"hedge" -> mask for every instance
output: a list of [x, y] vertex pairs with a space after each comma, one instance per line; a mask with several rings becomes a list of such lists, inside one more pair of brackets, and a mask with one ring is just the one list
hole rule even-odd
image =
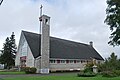
[[36, 73], [36, 70], [38, 70], [34, 67], [25, 67], [24, 70], [26, 74], [32, 74]]

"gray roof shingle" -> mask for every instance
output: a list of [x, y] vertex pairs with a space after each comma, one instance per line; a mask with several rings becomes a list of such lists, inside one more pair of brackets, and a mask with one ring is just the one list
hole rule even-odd
[[[50, 58], [66, 59], [87, 59], [94, 58], [99, 60], [103, 60], [103, 59], [100, 55], [92, 46], [85, 44], [71, 41], [57, 38], [53, 37], [50, 37]], [[31, 50], [34, 57], [34, 58], [38, 58], [36, 57], [40, 56], [39, 51], [39, 46], [38, 48], [39, 44], [38, 45], [39, 41], [39, 34], [34, 33], [25, 31], [22, 31], [26, 39]]]

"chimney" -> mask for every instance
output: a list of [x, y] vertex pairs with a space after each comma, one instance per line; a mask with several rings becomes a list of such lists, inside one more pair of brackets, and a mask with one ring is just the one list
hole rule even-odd
[[91, 40], [89, 43], [90, 46], [93, 46], [93, 42]]

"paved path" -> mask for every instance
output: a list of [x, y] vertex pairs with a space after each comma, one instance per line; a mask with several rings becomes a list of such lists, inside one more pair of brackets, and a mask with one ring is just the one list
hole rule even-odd
[[2, 80], [2, 78], [13, 77], [23, 77], [36, 76], [60, 76], [72, 74], [77, 75], [78, 72], [72, 72], [68, 73], [56, 73], [44, 74], [25, 74], [17, 75], [19, 74], [15, 75], [0, 75], [0, 80]]

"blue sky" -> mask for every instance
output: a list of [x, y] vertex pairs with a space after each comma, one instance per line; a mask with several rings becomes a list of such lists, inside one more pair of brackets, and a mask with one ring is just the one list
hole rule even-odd
[[50, 31], [51, 36], [58, 37], [64, 39], [70, 40], [87, 44], [89, 44], [89, 42], [93, 40], [95, 49], [104, 57], [108, 57], [112, 52], [114, 52], [119, 56], [120, 56], [119, 52], [119, 47], [113, 47], [108, 45], [109, 37], [111, 32], [110, 32], [109, 28], [104, 22], [104, 20], [106, 16], [105, 10], [107, 5], [105, 0], [4, 0], [3, 4], [0, 7], [0, 49], [2, 49], [4, 41], [5, 41], [6, 37], [10, 36], [12, 32], [15, 32], [16, 38], [16, 44], [18, 45], [19, 40], [21, 32], [21, 30], [31, 31], [32, 32], [39, 33], [39, 20], [40, 6], [42, 3], [43, 7], [43, 14], [45, 14], [51, 17], [51, 21], [50, 23], [51, 29], [51, 33]]

